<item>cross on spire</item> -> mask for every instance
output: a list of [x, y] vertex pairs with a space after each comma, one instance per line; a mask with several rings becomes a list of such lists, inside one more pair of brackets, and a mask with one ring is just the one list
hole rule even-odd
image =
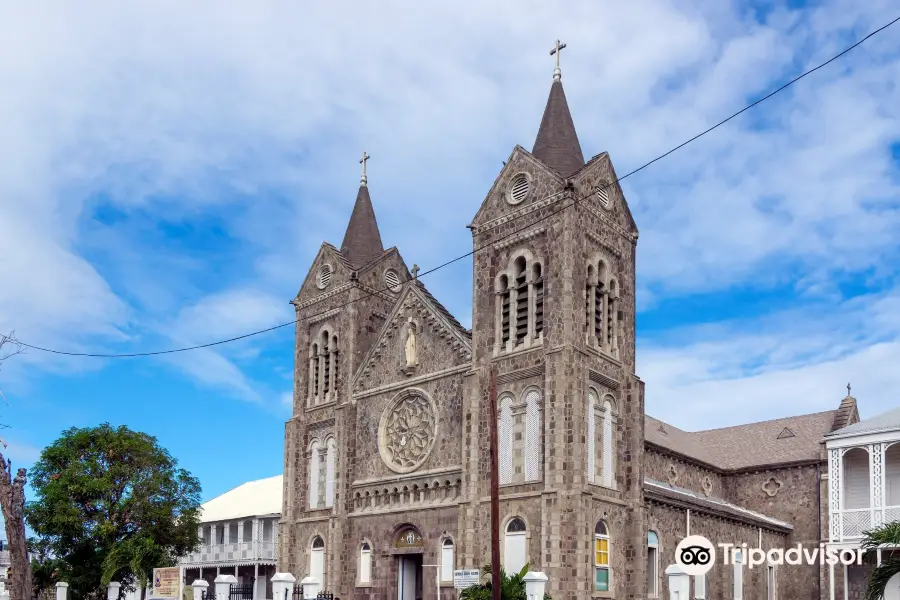
[[848, 397], [852, 396], [851, 395], [851, 386], [849, 382], [847, 385]]
[[554, 48], [550, 51], [550, 55], [555, 57], [555, 68], [553, 74], [553, 78], [555, 82], [561, 80], [560, 60], [559, 62], [560, 54], [562, 49], [566, 48], [566, 44], [559, 41], [561, 40], [557, 40]]
[[362, 166], [361, 185], [363, 186], [367, 186], [366, 163], [371, 157], [364, 151], [361, 160], [359, 161]]
[[412, 275], [414, 280], [416, 280], [420, 267], [416, 264], [414, 264], [411, 270]]

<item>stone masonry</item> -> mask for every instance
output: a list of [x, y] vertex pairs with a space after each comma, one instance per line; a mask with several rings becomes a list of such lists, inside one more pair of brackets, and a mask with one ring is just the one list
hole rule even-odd
[[[414, 568], [415, 597], [435, 599], [434, 566], [448, 560], [452, 569], [476, 569], [490, 563], [490, 427], [497, 426], [501, 440], [500, 539], [502, 560], [521, 559], [549, 576], [548, 591], [554, 598], [646, 598], [652, 588], [663, 599], [669, 590], [661, 572], [674, 561], [675, 546], [689, 531], [717, 541], [785, 548], [798, 542], [816, 546], [823, 536], [825, 469], [819, 441], [833, 426], [836, 411], [724, 430], [690, 433], [645, 416], [644, 385], [635, 372], [635, 310], [637, 229], [607, 152], [584, 161], [560, 79], [555, 77], [533, 153], [516, 145], [470, 225], [474, 252], [472, 330], [465, 329], [419, 282], [396, 248], [384, 249], [364, 175], [341, 249], [324, 242], [297, 294], [294, 411], [285, 428], [284, 507], [279, 544], [279, 571], [323, 577], [323, 588], [343, 598], [395, 598], [407, 568]], [[821, 569], [809, 566], [778, 579], [778, 598], [800, 600], [825, 598]], [[707, 578], [707, 598], [727, 597], [734, 583], [729, 568], [717, 565]], [[765, 570], [745, 574], [743, 600], [767, 599]], [[598, 521], [606, 528], [609, 564], [595, 564]], [[658, 535], [658, 566], [648, 568], [648, 532]], [[499, 423], [491, 423], [490, 391], [492, 374], [496, 374]], [[440, 599], [457, 598], [452, 581], [440, 582]], [[505, 533], [515, 519], [526, 531]], [[607, 590], [595, 568], [608, 569]]]

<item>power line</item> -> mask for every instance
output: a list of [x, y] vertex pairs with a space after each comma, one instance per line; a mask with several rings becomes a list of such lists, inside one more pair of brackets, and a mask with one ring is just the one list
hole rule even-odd
[[[789, 87], [803, 78], [828, 65], [894, 24], [900, 21], [899, 16], [869, 34], [826, 61], [808, 70], [766, 95], [705, 130], [646, 163], [611, 182], [597, 188], [590, 194], [576, 198], [571, 202], [528, 224], [499, 238], [491, 240], [491, 245], [515, 235], [541, 221], [553, 216], [587, 198], [597, 192], [607, 188], [641, 171], [709, 133]], [[209, 343], [179, 348], [150, 352], [111, 354], [68, 352], [32, 345], [18, 340], [20, 345], [31, 349], [54, 354], [79, 357], [104, 358], [126, 358], [145, 357], [178, 353], [207, 348], [230, 343], [296, 324], [302, 319], [296, 319], [275, 326], [238, 336]], [[485, 244], [466, 253], [441, 264], [418, 275], [420, 277], [434, 272], [470, 256], [485, 248], [489, 244]], [[306, 317], [307, 321], [330, 311], [343, 308], [353, 303], [370, 297], [382, 291], [389, 291], [388, 286], [374, 291], [367, 291], [366, 295], [329, 309]], [[561, 194], [557, 193], [544, 198], [543, 201]]]

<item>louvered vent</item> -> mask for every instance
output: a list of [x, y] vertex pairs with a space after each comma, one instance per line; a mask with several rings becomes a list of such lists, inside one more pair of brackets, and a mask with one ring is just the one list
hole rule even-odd
[[332, 267], [329, 265], [324, 265], [319, 272], [319, 287], [323, 289], [329, 285], [331, 279], [332, 273]]
[[597, 196], [600, 203], [603, 207], [610, 208], [610, 203], [609, 196], [608, 185], [603, 182], [597, 190]]
[[400, 287], [400, 278], [398, 273], [395, 270], [391, 269], [385, 272], [385, 283], [388, 289], [395, 292], [399, 291]]
[[509, 201], [513, 204], [518, 204], [525, 200], [528, 194], [530, 187], [529, 181], [526, 175], [520, 174], [515, 177], [510, 186], [509, 191]]

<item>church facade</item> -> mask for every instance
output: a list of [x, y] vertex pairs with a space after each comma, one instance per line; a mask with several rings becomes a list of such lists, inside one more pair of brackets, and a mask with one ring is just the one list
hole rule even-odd
[[[490, 426], [498, 426], [502, 564], [510, 572], [527, 565], [549, 576], [548, 591], [554, 598], [667, 598], [666, 567], [674, 562], [675, 545], [688, 534], [704, 535], [711, 540], [767, 548], [820, 543], [827, 528], [827, 462], [822, 444], [823, 435], [859, 420], [850, 394], [834, 411], [691, 434], [645, 415], [643, 383], [635, 372], [635, 259], [638, 231], [607, 152], [585, 161], [557, 68], [533, 150], [515, 147], [469, 226], [474, 248], [472, 330], [464, 328], [423, 284], [395, 247], [384, 249], [365, 173], [341, 247], [323, 243], [294, 301], [296, 319], [294, 412], [285, 429], [284, 497], [278, 553], [278, 570], [319, 579], [327, 590], [342, 598], [455, 599], [453, 569], [477, 569], [490, 563]], [[706, 577], [692, 579], [690, 597], [799, 600], [828, 598], [826, 570], [818, 566], [750, 569], [717, 565]], [[491, 422], [491, 374], [496, 374], [497, 422]]]

